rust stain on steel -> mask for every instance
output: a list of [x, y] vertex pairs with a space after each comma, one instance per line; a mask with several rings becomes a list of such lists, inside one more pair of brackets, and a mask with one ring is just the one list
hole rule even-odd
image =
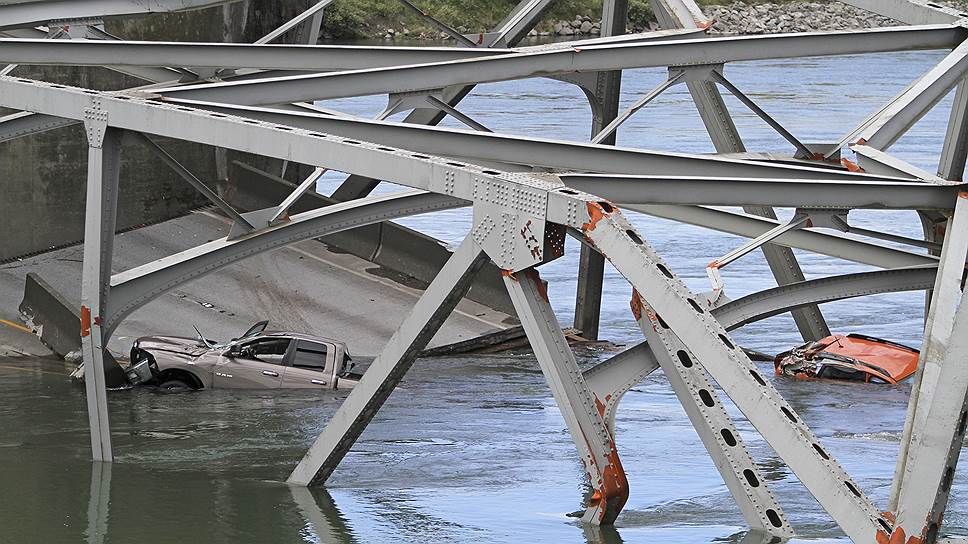
[[602, 484], [600, 489], [596, 489], [590, 500], [590, 505], [601, 506], [599, 517], [601, 524], [611, 524], [621, 511], [627, 501], [629, 494], [628, 482], [627, 477], [618, 455], [614, 440], [610, 440], [610, 451], [606, 456], [608, 463], [602, 471]]
[[582, 225], [582, 231], [586, 233], [594, 230], [598, 222], [609, 215], [614, 211], [615, 207], [606, 201], [599, 202], [587, 202], [587, 209], [589, 216], [589, 222]]
[[537, 288], [539, 294], [545, 301], [550, 303], [547, 291], [547, 287], [545, 283], [541, 280], [540, 275], [536, 269], [532, 268], [525, 271], [525, 275], [531, 279], [535, 284]]
[[[606, 405], [599, 399], [598, 395], [593, 393], [595, 404], [600, 416], [604, 418], [606, 409]], [[608, 400], [610, 396], [606, 396], [606, 401]]]
[[91, 327], [91, 312], [90, 308], [82, 305], [80, 310], [81, 338], [87, 337], [90, 335]]
[[636, 321], [641, 321], [642, 316], [643, 302], [640, 296], [634, 287], [632, 291], [632, 296], [630, 302], [630, 307], [634, 317], [635, 317]]
[[865, 170], [855, 163], [843, 157], [840, 162], [848, 171], [858, 173], [864, 173]]

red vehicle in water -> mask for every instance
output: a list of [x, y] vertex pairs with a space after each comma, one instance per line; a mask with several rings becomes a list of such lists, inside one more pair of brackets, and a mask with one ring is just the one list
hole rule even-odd
[[903, 345], [878, 338], [857, 334], [829, 336], [814, 342], [810, 342], [776, 356], [774, 361], [776, 374], [791, 376], [801, 379], [811, 379], [896, 384], [915, 373], [920, 351]]

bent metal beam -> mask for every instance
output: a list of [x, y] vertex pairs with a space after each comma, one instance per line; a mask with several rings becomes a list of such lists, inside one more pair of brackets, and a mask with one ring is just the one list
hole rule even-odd
[[712, 38], [633, 44], [601, 45], [531, 53], [515, 53], [493, 57], [391, 68], [352, 71], [320, 75], [312, 74], [157, 89], [158, 93], [173, 97], [248, 105], [272, 104], [423, 90], [577, 72], [721, 63], [782, 58], [952, 48], [965, 40], [965, 28], [949, 25], [899, 27], [861, 31], [829, 32]]

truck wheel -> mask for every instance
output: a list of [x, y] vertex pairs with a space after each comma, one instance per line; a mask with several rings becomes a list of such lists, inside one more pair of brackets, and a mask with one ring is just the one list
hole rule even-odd
[[186, 391], [191, 389], [190, 385], [184, 381], [177, 379], [170, 379], [161, 383], [159, 387], [162, 390], [169, 392], [177, 392]]

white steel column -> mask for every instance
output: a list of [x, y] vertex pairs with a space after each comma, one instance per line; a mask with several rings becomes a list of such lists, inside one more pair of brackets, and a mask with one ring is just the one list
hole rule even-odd
[[86, 123], [89, 147], [85, 231], [81, 300], [81, 341], [85, 372], [85, 383], [91, 438], [92, 456], [95, 461], [111, 462], [113, 459], [105, 384], [104, 351], [109, 336], [102, 330], [102, 322], [109, 292], [115, 228], [122, 131], [106, 127], [106, 114], [101, 118], [96, 106], [91, 108]]
[[546, 288], [536, 271], [532, 268], [505, 277], [505, 283], [520, 320], [544, 375], [575, 443], [594, 492], [588, 502], [582, 521], [594, 524], [612, 524], [628, 498], [628, 481], [617, 452], [614, 439], [607, 427], [604, 417], [604, 406], [599, 408], [580, 370], [548, 300]]
[[892, 527], [821, 443], [801, 418], [728, 335], [724, 328], [640, 236], [633, 227], [614, 207], [590, 202], [592, 221], [583, 228], [586, 240], [595, 245], [656, 311], [757, 430], [850, 538], [856, 543], [873, 543], [878, 533], [889, 533]]
[[[592, 340], [597, 340], [599, 336], [601, 307], [604, 276], [604, 258], [591, 248], [581, 245], [573, 326], [580, 331], [583, 337]], [[617, 134], [611, 133], [598, 140], [596, 136], [618, 116], [621, 94], [622, 70], [598, 72], [596, 79], [596, 88], [593, 100], [598, 102], [597, 107], [592, 107], [593, 117], [591, 131], [592, 142], [607, 145], [615, 145]], [[601, 37], [625, 35], [628, 18], [628, 0], [604, 0], [602, 6]]]
[[366, 427], [412, 365], [420, 352], [433, 337], [467, 291], [475, 275], [487, 261], [487, 257], [471, 237], [467, 237], [444, 266], [389, 341], [380, 355], [371, 365], [289, 477], [287, 483], [304, 486], [324, 483]]
[[[957, 305], [952, 321], [946, 321], [950, 314], [945, 310], [937, 312], [931, 325], [933, 331], [943, 328], [949, 331], [947, 341], [942, 345], [928, 344], [939, 361], [934, 391], [926, 389], [929, 367], [925, 366], [914, 424], [903, 470], [903, 480], [898, 493], [895, 528], [890, 542], [921, 542], [933, 544], [937, 538], [963, 442], [968, 414], [968, 373], [965, 368], [965, 355], [968, 351], [968, 290], [959, 296], [955, 293], [946, 301], [938, 291], [932, 299], [948, 309]], [[947, 255], [953, 268], [964, 269], [964, 253]], [[968, 231], [962, 230], [957, 236], [968, 239]], [[943, 276], [939, 270], [939, 282]]]
[[899, 506], [900, 496], [905, 485], [911, 463], [910, 450], [913, 444], [921, 441], [920, 434], [926, 430], [930, 407], [935, 401], [945, 354], [948, 350], [962, 289], [965, 263], [968, 252], [968, 193], [962, 193], [959, 197], [952, 217], [947, 224], [941, 257], [925, 325], [925, 331], [919, 361], [919, 369], [912, 388], [888, 509], [895, 512]]
[[671, 330], [666, 322], [633, 290], [631, 304], [633, 313], [653, 353], [720, 474], [750, 527], [781, 538], [791, 538], [794, 533], [781, 508], [747, 449], [735, 425], [723, 406], [718, 394], [708, 379], [702, 364]]
[[968, 155], [968, 79], [963, 78], [958, 84], [955, 93], [941, 156], [939, 161], [938, 174], [943, 179], [954, 181], [962, 181]]

